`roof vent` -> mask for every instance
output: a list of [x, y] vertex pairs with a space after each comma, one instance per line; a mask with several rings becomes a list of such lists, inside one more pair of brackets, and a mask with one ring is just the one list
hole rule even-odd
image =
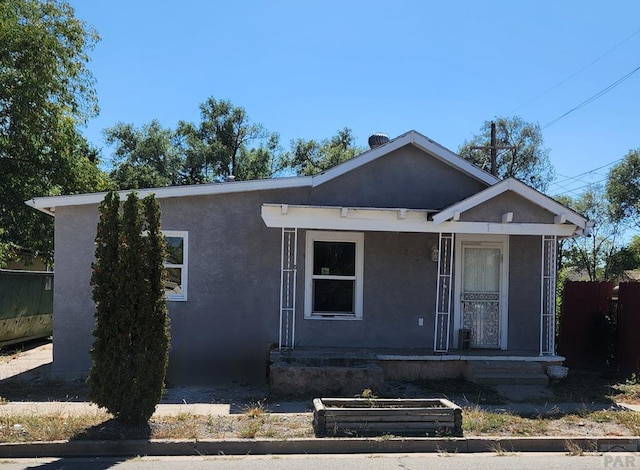
[[368, 142], [369, 145], [371, 149], [373, 149], [383, 145], [389, 142], [390, 140], [388, 136], [386, 134], [382, 133], [374, 133], [369, 137]]

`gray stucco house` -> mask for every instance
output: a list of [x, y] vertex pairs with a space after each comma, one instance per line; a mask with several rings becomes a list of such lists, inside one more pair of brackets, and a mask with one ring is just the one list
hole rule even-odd
[[[141, 196], [154, 192], [162, 209], [162, 226], [173, 250], [167, 265], [171, 279], [167, 292], [171, 323], [170, 369], [174, 381], [207, 380], [232, 372], [265, 376], [269, 349], [301, 351], [368, 351], [384, 364], [411, 364], [390, 374], [456, 376], [471, 363], [498, 361], [534, 362], [541, 365], [562, 363], [554, 348], [556, 254], [558, 238], [586, 235], [591, 225], [585, 218], [516, 179], [499, 180], [419, 133], [413, 130], [316, 176], [208, 184], [140, 190]], [[99, 205], [105, 194], [35, 197], [28, 204], [55, 217], [54, 373], [66, 376], [85, 376], [90, 368], [94, 308], [89, 283]]]

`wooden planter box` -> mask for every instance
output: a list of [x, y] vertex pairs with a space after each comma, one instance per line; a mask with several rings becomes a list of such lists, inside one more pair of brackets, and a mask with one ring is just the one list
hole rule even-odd
[[462, 409], [447, 399], [382, 399], [352, 398], [315, 398], [314, 403], [314, 430], [317, 437], [332, 436], [354, 436], [387, 434], [420, 436], [437, 435], [462, 436]]

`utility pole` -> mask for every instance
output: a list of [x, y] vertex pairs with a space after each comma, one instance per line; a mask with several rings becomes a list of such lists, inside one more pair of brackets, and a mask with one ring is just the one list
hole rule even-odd
[[502, 149], [515, 149], [515, 146], [498, 146], [496, 139], [496, 127], [495, 122], [491, 121], [491, 138], [489, 146], [472, 146], [471, 149], [485, 150], [490, 149], [491, 163], [490, 172], [493, 176], [497, 176], [497, 150]]

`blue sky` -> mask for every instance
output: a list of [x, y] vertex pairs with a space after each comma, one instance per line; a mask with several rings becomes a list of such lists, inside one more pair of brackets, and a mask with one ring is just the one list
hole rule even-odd
[[[359, 145], [366, 146], [368, 135], [383, 131], [393, 138], [413, 128], [454, 151], [493, 117], [518, 115], [543, 127], [640, 67], [640, 3], [634, 0], [605, 2], [589, 0], [483, 1], [459, 0], [437, 1], [265, 1], [69, 0], [78, 17], [97, 29], [102, 39], [91, 54], [90, 67], [95, 77], [101, 112], [83, 132], [108, 157], [101, 130], [120, 121], [141, 125], [157, 118], [164, 126], [174, 127], [178, 120], [199, 121], [198, 105], [211, 96], [245, 108], [252, 120], [279, 134], [285, 149], [294, 138], [326, 139], [345, 126], [352, 129]], [[590, 183], [602, 182], [611, 164], [640, 144], [640, 70], [601, 97], [543, 129], [543, 136], [558, 178], [548, 193], [576, 196]]]

